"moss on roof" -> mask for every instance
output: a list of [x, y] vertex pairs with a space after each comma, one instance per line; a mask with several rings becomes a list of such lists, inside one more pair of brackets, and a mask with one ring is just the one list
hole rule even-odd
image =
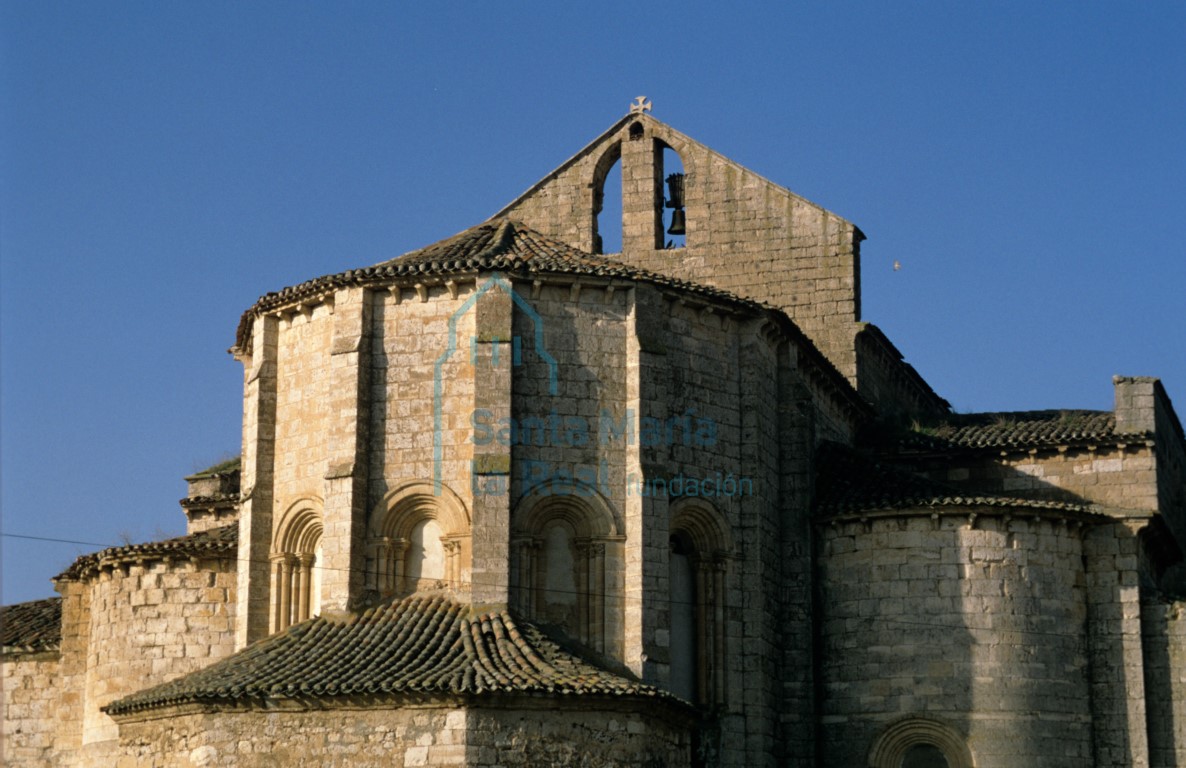
[[200, 471], [196, 472], [185, 478], [187, 480], [193, 480], [217, 476], [232, 473], [241, 469], [241, 456], [236, 456], [232, 458], [224, 460], [214, 465]]

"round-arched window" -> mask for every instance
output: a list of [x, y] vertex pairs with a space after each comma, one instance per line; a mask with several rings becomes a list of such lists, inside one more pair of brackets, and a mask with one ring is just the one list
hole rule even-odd
[[872, 768], [974, 768], [973, 758], [964, 738], [956, 729], [940, 721], [925, 717], [914, 716], [897, 721], [885, 728], [874, 742], [870, 751], [869, 764]]

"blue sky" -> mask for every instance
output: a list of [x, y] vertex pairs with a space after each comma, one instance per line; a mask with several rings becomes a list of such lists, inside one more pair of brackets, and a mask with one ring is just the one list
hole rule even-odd
[[[878, 324], [940, 393], [960, 411], [1112, 407], [1112, 374], [1161, 376], [1182, 417], [1186, 409], [1186, 5], [1174, 3], [601, 3], [6, 2], [0, 6], [0, 518], [5, 533], [108, 544], [182, 534], [182, 476], [239, 451], [241, 367], [227, 355], [239, 315], [261, 294], [311, 277], [377, 262], [441, 239], [488, 217], [614, 122], [638, 93], [651, 97], [656, 118], [858, 224], [869, 237], [863, 248], [864, 318]], [[5, 604], [52, 594], [49, 578], [93, 546], [4, 537], [1, 594]]]

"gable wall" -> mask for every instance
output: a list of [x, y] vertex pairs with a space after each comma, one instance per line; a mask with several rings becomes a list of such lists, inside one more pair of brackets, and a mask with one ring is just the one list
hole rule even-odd
[[[787, 312], [844, 375], [855, 381], [856, 364], [853, 340], [859, 315], [859, 243], [864, 237], [854, 225], [746, 169], [650, 117], [640, 116], [623, 122], [499, 213], [580, 249], [596, 249], [595, 213], [598, 187], [613, 158], [622, 154], [623, 253], [618, 258], [641, 268], [715, 287], [777, 306]], [[660, 154], [664, 145], [677, 151], [684, 166], [687, 225], [686, 248], [663, 250], [665, 236], [656, 224], [665, 192]], [[631, 136], [631, 125], [642, 125], [642, 135]]]

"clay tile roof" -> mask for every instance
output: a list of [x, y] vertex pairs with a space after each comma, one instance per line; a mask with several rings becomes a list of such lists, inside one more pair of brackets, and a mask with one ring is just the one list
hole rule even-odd
[[57, 650], [60, 644], [61, 632], [61, 598], [50, 598], [41, 600], [0, 607], [0, 652], [5, 654]]
[[499, 272], [520, 277], [559, 273], [633, 280], [679, 290], [685, 293], [750, 309], [776, 313], [783, 329], [800, 343], [809, 357], [838, 391], [842, 392], [861, 410], [868, 411], [869, 405], [858, 396], [846, 379], [792, 320], [780, 310], [730, 292], [638, 268], [603, 256], [586, 253], [507, 218], [494, 218], [442, 241], [372, 266], [318, 278], [262, 296], [241, 317], [236, 336], [235, 349], [247, 349], [251, 325], [257, 315], [307, 298], [321, 296], [331, 290], [350, 285], [383, 285], [400, 278], [439, 277], [486, 272]]
[[954, 414], [936, 425], [918, 429], [906, 436], [902, 443], [903, 448], [920, 450], [954, 448], [1034, 448], [1067, 445], [1112, 443], [1145, 438], [1145, 434], [1121, 434], [1116, 432], [1114, 414], [1109, 411], [1065, 410], [1043, 410], [1043, 411]]
[[162, 541], [113, 547], [80, 557], [68, 568], [54, 579], [75, 580], [89, 576], [104, 563], [119, 563], [161, 559], [167, 557], [207, 557], [232, 558], [237, 556], [238, 540], [238, 527], [236, 523]]
[[341, 623], [318, 617], [289, 628], [205, 669], [113, 702], [103, 711], [118, 714], [183, 703], [258, 703], [276, 699], [313, 699], [325, 697], [406, 694], [482, 694], [506, 692], [653, 697], [675, 700], [670, 694], [596, 666], [563, 649], [532, 625], [515, 620], [504, 608], [482, 610], [463, 605], [444, 594], [422, 594], [382, 604]]
[[380, 283], [394, 278], [496, 272], [524, 275], [558, 273], [637, 280], [681, 289], [690, 293], [756, 308], [763, 305], [728, 292], [637, 268], [599, 255], [588, 254], [508, 219], [492, 219], [439, 242], [372, 266], [318, 278], [262, 296], [242, 317], [237, 335], [237, 346], [242, 348], [246, 342], [247, 329], [254, 314], [341, 286]]
[[883, 465], [844, 446], [825, 441], [817, 454], [816, 513], [822, 517], [887, 510], [927, 507], [951, 507], [990, 506], [1087, 512], [1086, 507], [1077, 504], [970, 493], [893, 467]]

